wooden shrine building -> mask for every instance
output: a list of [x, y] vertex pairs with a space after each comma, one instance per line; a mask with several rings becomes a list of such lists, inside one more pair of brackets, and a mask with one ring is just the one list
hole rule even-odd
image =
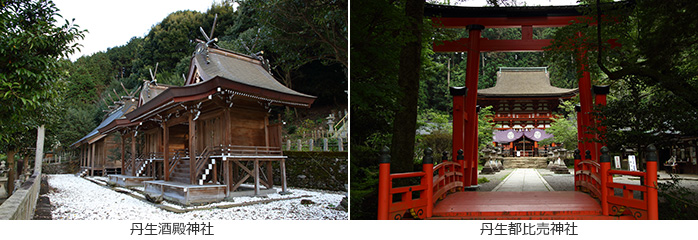
[[546, 67], [526, 67], [520, 68], [502, 67], [497, 74], [497, 81], [495, 87], [477, 90], [477, 103], [481, 106], [493, 106], [495, 127], [496, 128], [493, 141], [496, 145], [500, 145], [513, 156], [538, 156], [538, 142], [554, 136], [544, 131], [549, 128], [555, 111], [562, 100], [568, 100], [577, 94], [578, 89], [567, 89], [551, 86], [549, 75]]
[[[101, 124], [98, 128], [100, 134], [120, 133], [124, 137], [121, 146], [123, 161], [123, 173], [109, 176], [110, 183], [125, 186], [144, 186], [144, 191], [148, 198], [155, 200], [165, 199], [186, 205], [219, 201], [226, 197], [245, 195], [255, 195], [275, 192], [273, 185], [281, 185], [282, 193], [286, 192], [285, 159], [281, 150], [281, 123], [271, 123], [269, 114], [271, 105], [309, 108], [316, 97], [297, 92], [282, 85], [269, 73], [268, 65], [261, 57], [244, 55], [220, 48], [213, 44], [200, 41], [191, 58], [190, 67], [183, 86], [160, 87], [155, 81], [146, 82], [140, 93], [137, 108], [125, 113], [122, 119]], [[280, 174], [281, 183], [274, 183], [274, 172]]]
[[71, 147], [75, 148], [79, 151], [80, 161], [79, 160], [81, 174], [105, 176], [109, 174], [117, 174], [122, 172], [123, 153], [120, 153], [118, 145], [122, 142], [122, 136], [119, 132], [103, 133], [99, 132], [99, 129], [114, 123], [119, 119], [125, 118], [125, 114], [135, 109], [137, 105], [136, 99], [124, 95], [119, 101], [115, 102], [115, 106], [110, 106], [110, 111], [105, 115], [105, 119], [94, 129], [88, 134], [71, 145]]

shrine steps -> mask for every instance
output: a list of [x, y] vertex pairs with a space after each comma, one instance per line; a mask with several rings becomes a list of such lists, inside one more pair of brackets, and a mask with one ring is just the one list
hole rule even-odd
[[180, 159], [175, 167], [171, 176], [170, 177], [170, 181], [185, 183], [189, 183], [190, 181], [190, 161], [187, 159]]
[[503, 166], [505, 169], [526, 168], [546, 168], [548, 163], [547, 158], [543, 157], [505, 157], [502, 161]]
[[628, 215], [619, 217], [602, 215], [600, 204], [586, 193], [568, 191], [570, 192], [457, 192], [449, 195], [434, 206], [432, 219], [458, 219], [481, 220], [600, 220], [623, 219], [634, 219]]

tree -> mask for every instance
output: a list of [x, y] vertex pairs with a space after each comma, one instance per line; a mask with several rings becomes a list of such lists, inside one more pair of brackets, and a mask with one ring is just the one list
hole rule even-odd
[[577, 59], [570, 68], [580, 64], [587, 64], [597, 84], [610, 84], [612, 89], [607, 107], [599, 109], [605, 118], [603, 124], [608, 127], [606, 138], [612, 150], [624, 145], [638, 147], [651, 142], [662, 142], [676, 134], [698, 135], [698, 131], [694, 130], [698, 97], [695, 93], [698, 89], [698, 53], [698, 36], [692, 33], [698, 30], [698, 7], [693, 1], [683, 0], [669, 2], [657, 0], [639, 0], [619, 3], [604, 3], [608, 1], [584, 1], [591, 5], [585, 13], [589, 18], [585, 21], [562, 28], [557, 31], [547, 56], [554, 60], [563, 60], [578, 55], [578, 50], [583, 46], [587, 51], [587, 59]]
[[555, 137], [542, 140], [538, 145], [548, 145], [553, 142], [558, 143], [562, 143], [563, 147], [569, 150], [576, 149], [578, 144], [576, 119], [577, 119], [576, 113], [574, 109], [574, 101], [564, 101], [560, 106], [562, 114], [554, 116], [550, 125], [551, 126], [544, 131], [553, 135]]
[[[79, 26], [67, 21], [63, 25], [59, 25], [54, 18], [58, 15], [58, 10], [52, 1], [24, 0], [4, 2], [0, 10], [0, 21], [3, 30], [0, 34], [0, 116], [10, 116], [0, 118], [0, 142], [2, 146], [0, 150], [7, 154], [9, 167], [14, 167], [14, 154], [26, 144], [32, 144], [25, 139], [32, 135], [30, 130], [49, 121], [55, 113], [55, 104], [60, 95], [63, 86], [63, 73], [60, 68], [65, 62], [59, 60], [67, 57], [77, 49], [76, 40], [84, 38], [85, 30], [78, 30]], [[8, 181], [12, 187], [14, 180], [14, 169], [11, 168]]]
[[288, 88], [293, 88], [294, 78], [298, 77], [296, 72], [303, 66], [314, 61], [321, 61], [328, 65], [338, 63], [348, 70], [348, 37], [347, 0], [325, 0], [321, 1], [299, 0], [275, 0], [271, 1], [249, 0], [240, 2], [242, 11], [253, 12], [258, 25], [242, 31], [242, 26], [248, 25], [243, 20], [242, 24], [233, 26], [234, 30], [240, 31], [238, 39], [234, 44], [239, 51], [254, 54], [264, 50], [264, 56], [272, 62], [274, 66], [272, 70]]
[[422, 34], [422, 27], [424, 8], [424, 1], [416, 0], [409, 0], [405, 2], [405, 14], [407, 22], [405, 29], [409, 34], [409, 38], [402, 47], [399, 58], [398, 85], [399, 96], [397, 100], [398, 106], [393, 123], [393, 134], [391, 148], [391, 157], [396, 160], [391, 166], [391, 171], [396, 172], [405, 172], [413, 170], [411, 162], [414, 157], [414, 148], [417, 114], [417, 109], [421, 66]]

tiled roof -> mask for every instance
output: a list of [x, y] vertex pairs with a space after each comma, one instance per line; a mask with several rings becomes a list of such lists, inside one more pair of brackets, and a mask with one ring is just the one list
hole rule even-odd
[[545, 68], [501, 68], [497, 75], [497, 81], [494, 87], [478, 90], [478, 98], [505, 97], [569, 97], [573, 96], [577, 93], [578, 89], [568, 89], [551, 86], [549, 77]]

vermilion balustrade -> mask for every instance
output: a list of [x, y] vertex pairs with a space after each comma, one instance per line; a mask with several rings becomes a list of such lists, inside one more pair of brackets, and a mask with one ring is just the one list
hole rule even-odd
[[[641, 172], [637, 171], [615, 170], [611, 169], [611, 164], [608, 147], [602, 147], [599, 162], [593, 161], [588, 156], [586, 161], [580, 161], [579, 150], [575, 151], [575, 163], [577, 167], [575, 174], [575, 185], [577, 189], [590, 193], [593, 197], [598, 197], [602, 206], [602, 213], [605, 215], [612, 215], [617, 216], [626, 215], [630, 215], [637, 219], [641, 219], [658, 220], [657, 171], [657, 160], [656, 149], [653, 145], [649, 145], [647, 151], [646, 172]], [[613, 175], [622, 175], [639, 177], [645, 181], [639, 185], [613, 182]], [[634, 198], [635, 192], [640, 192], [642, 197], [639, 199]], [[615, 189], [621, 189], [622, 193], [619, 197], [615, 193]]]
[[[433, 164], [433, 153], [431, 149], [425, 150], [425, 155], [422, 162], [422, 171], [416, 172], [398, 173], [390, 174], [390, 158], [388, 154], [389, 151], [386, 146], [382, 151], [382, 155], [379, 167], [378, 220], [397, 219], [402, 219], [410, 215], [415, 218], [420, 219], [431, 217], [434, 204], [448, 193], [463, 189], [463, 173], [462, 165], [456, 162], [448, 161], [446, 155], [442, 160], [443, 162], [435, 166]], [[410, 181], [408, 179], [419, 179], [419, 185], [413, 185], [394, 187], [392, 182], [397, 179], [405, 179], [404, 181]]]

